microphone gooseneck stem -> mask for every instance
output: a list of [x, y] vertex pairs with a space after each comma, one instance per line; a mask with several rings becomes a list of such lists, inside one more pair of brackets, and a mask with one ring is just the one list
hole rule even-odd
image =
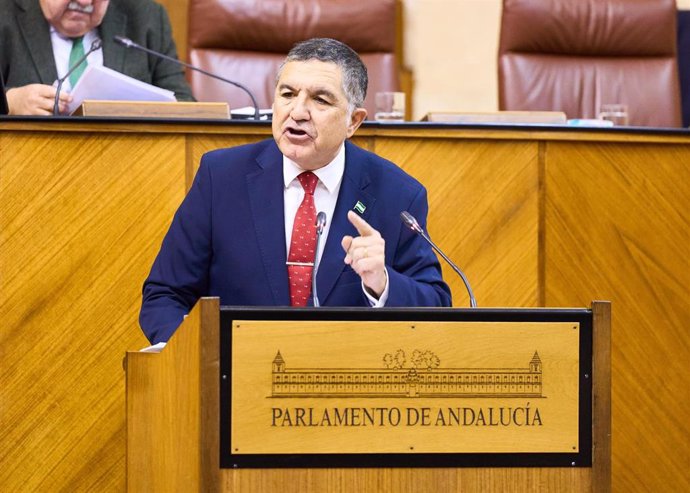
[[312, 289], [313, 307], [320, 307], [320, 303], [318, 298], [317, 289], [316, 277], [318, 266], [317, 264], [319, 248], [323, 231], [326, 224], [326, 214], [323, 212], [318, 212], [316, 220], [316, 242], [314, 256], [312, 275]]
[[98, 40], [93, 41], [89, 49], [74, 65], [70, 67], [65, 75], [57, 81], [56, 93], [54, 102], [53, 113], [55, 116], [59, 115], [59, 99], [62, 87], [64, 82], [88, 57], [92, 53], [97, 50], [101, 48], [102, 42]]
[[441, 250], [426, 234], [417, 221], [409, 212], [405, 211], [400, 213], [400, 217], [403, 222], [409, 229], [423, 238], [451, 267], [461, 278], [467, 290], [470, 300], [470, 306], [475, 309], [477, 305], [475, 297], [468, 280], [464, 274]]
[[164, 59], [185, 67], [191, 70], [196, 71], [210, 77], [232, 85], [244, 91], [250, 98], [255, 111], [254, 116], [255, 121], [260, 119], [260, 114], [259, 107], [253, 94], [247, 87], [237, 82], [230, 80], [207, 71], [172, 57], [147, 48], [127, 38], [117, 35], [112, 39], [127, 48], [134, 48]]
[[54, 117], [59, 115], [59, 98], [64, 80], [66, 80], [61, 78], [58, 81], [56, 89], [56, 93], [54, 102], [53, 113]]
[[451, 267], [461, 278], [465, 286], [469, 296], [470, 300], [470, 306], [473, 308], [477, 307], [477, 303], [472, 290], [470, 286], [469, 282], [465, 275], [435, 244], [425, 233], [421, 232], [420, 234], [431, 246]]

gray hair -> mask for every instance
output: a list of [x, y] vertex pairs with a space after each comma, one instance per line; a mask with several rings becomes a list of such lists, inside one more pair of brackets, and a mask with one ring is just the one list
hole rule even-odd
[[306, 61], [315, 60], [333, 63], [340, 67], [342, 72], [343, 88], [349, 103], [350, 111], [363, 106], [368, 84], [368, 77], [366, 67], [357, 53], [344, 43], [330, 38], [313, 38], [298, 43], [291, 49], [278, 72], [278, 79], [285, 64], [294, 61]]

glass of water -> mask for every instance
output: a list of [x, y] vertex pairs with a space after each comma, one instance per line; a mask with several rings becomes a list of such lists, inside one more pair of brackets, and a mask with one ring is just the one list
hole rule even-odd
[[616, 126], [625, 126], [629, 124], [629, 118], [627, 105], [618, 103], [613, 104], [602, 104], [599, 113], [599, 119], [610, 121]]
[[376, 111], [374, 117], [376, 121], [383, 122], [403, 122], [405, 117], [405, 93], [401, 92], [377, 92], [375, 95], [375, 103]]

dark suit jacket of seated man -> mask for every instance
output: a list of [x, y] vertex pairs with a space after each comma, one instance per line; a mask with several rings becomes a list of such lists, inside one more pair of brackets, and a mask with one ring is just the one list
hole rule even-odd
[[[80, 0], [88, 7], [94, 6], [93, 18], [82, 21], [83, 29], [75, 28], [76, 22], [67, 23], [66, 18], [77, 15], [66, 11], [68, 0], [0, 0], [0, 66], [8, 93], [11, 114], [51, 114], [54, 95], [53, 83], [58, 77], [51, 39], [51, 24], [42, 11], [41, 2], [56, 15], [52, 22], [59, 33], [63, 25], [76, 31], [61, 34], [68, 36], [95, 28], [102, 42], [103, 65], [137, 79], [174, 92], [178, 101], [193, 101], [192, 92], [184, 77], [184, 70], [175, 63], [150, 56], [140, 51], [129, 49], [112, 41], [115, 35], [127, 37], [147, 48], [178, 58], [167, 13], [162, 5], [150, 0]], [[45, 95], [44, 112], [36, 111], [36, 104], [32, 104], [32, 111], [13, 111], [13, 100], [12, 89], [24, 88], [32, 84], [42, 84]], [[99, 4], [107, 9], [102, 19], [98, 18]], [[90, 46], [84, 46], [85, 52]]]
[[318, 297], [322, 306], [372, 306], [372, 297], [392, 307], [451, 306], [450, 290], [443, 280], [438, 260], [428, 244], [404, 226], [398, 216], [406, 209], [425, 227], [428, 207], [425, 187], [394, 164], [347, 141], [366, 116], [362, 103], [366, 89], [366, 68], [363, 88], [352, 105], [343, 89], [341, 68], [333, 62], [309, 59], [309, 43], [318, 47], [323, 43], [354, 52], [338, 41], [315, 39], [298, 44], [291, 52], [279, 75], [274, 104], [273, 139], [233, 148], [213, 151], [204, 155], [192, 186], [176, 214], [144, 286], [140, 323], [151, 343], [166, 342], [200, 296], [218, 296], [223, 305], [265, 305], [290, 306], [291, 300], [286, 263], [288, 255], [286, 242], [284, 160], [292, 159], [300, 169], [317, 170], [333, 162], [333, 157], [344, 149], [344, 170], [316, 279]]

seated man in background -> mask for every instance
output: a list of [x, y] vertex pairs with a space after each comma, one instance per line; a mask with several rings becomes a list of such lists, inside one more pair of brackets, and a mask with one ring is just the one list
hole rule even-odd
[[[85, 53], [96, 39], [102, 40], [102, 48], [89, 55], [87, 62], [108, 67], [137, 79], [174, 92], [178, 100], [193, 101], [191, 90], [184, 78], [183, 68], [175, 64], [117, 44], [112, 40], [115, 35], [124, 36], [148, 48], [177, 58], [168, 17], [164, 7], [150, 0], [0, 0], [0, 67], [5, 81], [10, 114], [21, 115], [52, 115], [56, 89], [53, 82], [65, 75], [78, 58], [78, 53]], [[60, 95], [60, 111], [64, 111], [69, 101], [70, 80], [66, 80]], [[76, 45], [80, 43], [83, 51], [79, 52]]]
[[[273, 101], [272, 140], [205, 153], [193, 184], [173, 220], [144, 287], [140, 323], [151, 343], [166, 342], [201, 296], [217, 296], [224, 305], [306, 306], [313, 304], [312, 275], [316, 275], [317, 298], [323, 306], [403, 307], [449, 306], [452, 300], [436, 257], [428, 243], [405, 227], [399, 218], [401, 211], [409, 211], [425, 227], [428, 208], [426, 189], [396, 165], [347, 141], [368, 115], [363, 107], [368, 81], [366, 68], [357, 54], [341, 42], [330, 39], [313, 39], [296, 44], [279, 70]], [[315, 221], [319, 210], [328, 218], [317, 250]]]

